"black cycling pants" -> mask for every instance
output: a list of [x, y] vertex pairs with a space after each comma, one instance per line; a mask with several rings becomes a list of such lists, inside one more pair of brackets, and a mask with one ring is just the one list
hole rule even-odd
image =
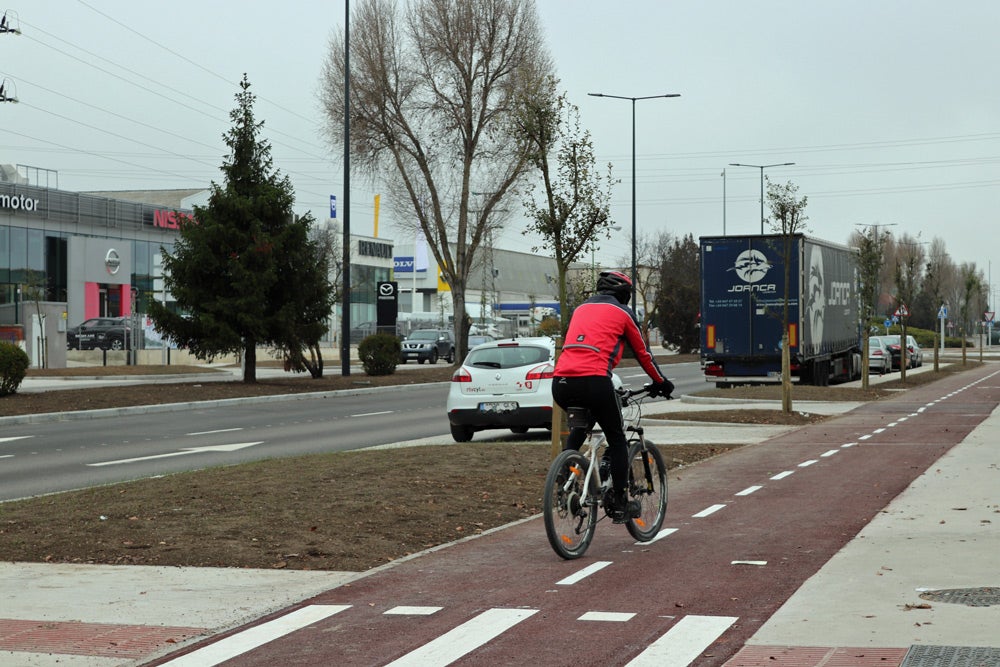
[[[552, 392], [554, 401], [564, 410], [574, 407], [588, 408], [608, 441], [608, 452], [611, 462], [611, 473], [613, 488], [619, 492], [626, 489], [628, 477], [627, 443], [619, 401], [610, 377], [603, 376], [553, 377]], [[575, 428], [570, 431], [566, 444], [566, 449], [579, 450], [586, 437], [587, 430], [583, 428]]]

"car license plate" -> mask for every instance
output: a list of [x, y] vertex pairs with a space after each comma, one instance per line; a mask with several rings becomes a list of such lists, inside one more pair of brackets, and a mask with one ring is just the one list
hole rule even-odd
[[518, 407], [518, 403], [511, 401], [505, 402], [484, 402], [479, 404], [480, 412], [487, 413], [501, 413], [515, 411]]

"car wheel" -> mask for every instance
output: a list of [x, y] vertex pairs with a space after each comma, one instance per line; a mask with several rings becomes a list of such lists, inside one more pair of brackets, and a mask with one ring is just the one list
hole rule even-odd
[[453, 439], [457, 442], [469, 442], [472, 438], [474, 431], [472, 427], [465, 425], [453, 425], [450, 426]]
[[449, 351], [448, 355], [446, 358], [447, 363], [452, 364], [455, 362], [455, 351], [452, 347]]
[[431, 353], [429, 358], [429, 362], [432, 364], [436, 364], [438, 360], [438, 353], [436, 349], [434, 349]]
[[124, 347], [123, 340], [115, 338], [109, 341], [109, 349], [117, 351], [121, 351]]
[[520, 435], [528, 432], [529, 428], [525, 426], [519, 426], [515, 427], [511, 427], [510, 429], [512, 433]]

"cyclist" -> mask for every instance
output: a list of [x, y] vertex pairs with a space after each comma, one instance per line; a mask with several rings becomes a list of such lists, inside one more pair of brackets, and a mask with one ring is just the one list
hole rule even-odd
[[[661, 372], [642, 336], [635, 314], [628, 306], [633, 283], [627, 275], [616, 271], [601, 272], [597, 282], [595, 294], [578, 306], [572, 314], [562, 351], [556, 363], [552, 386], [553, 400], [565, 410], [574, 407], [587, 408], [607, 438], [612, 486], [610, 497], [605, 497], [605, 508], [615, 524], [640, 516], [641, 507], [638, 501], [628, 501], [626, 486], [628, 479], [627, 443], [619, 400], [612, 382], [612, 371], [619, 363], [626, 344], [632, 348], [639, 363], [652, 380], [650, 395], [670, 398], [674, 386]], [[587, 428], [573, 428], [567, 437], [566, 448], [578, 450], [586, 438]]]

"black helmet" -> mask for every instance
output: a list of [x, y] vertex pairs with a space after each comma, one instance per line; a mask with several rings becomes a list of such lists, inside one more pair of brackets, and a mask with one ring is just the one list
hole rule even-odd
[[597, 293], [603, 293], [610, 294], [616, 297], [618, 301], [624, 305], [628, 304], [631, 298], [632, 282], [628, 276], [618, 271], [605, 271], [600, 273], [596, 287]]

